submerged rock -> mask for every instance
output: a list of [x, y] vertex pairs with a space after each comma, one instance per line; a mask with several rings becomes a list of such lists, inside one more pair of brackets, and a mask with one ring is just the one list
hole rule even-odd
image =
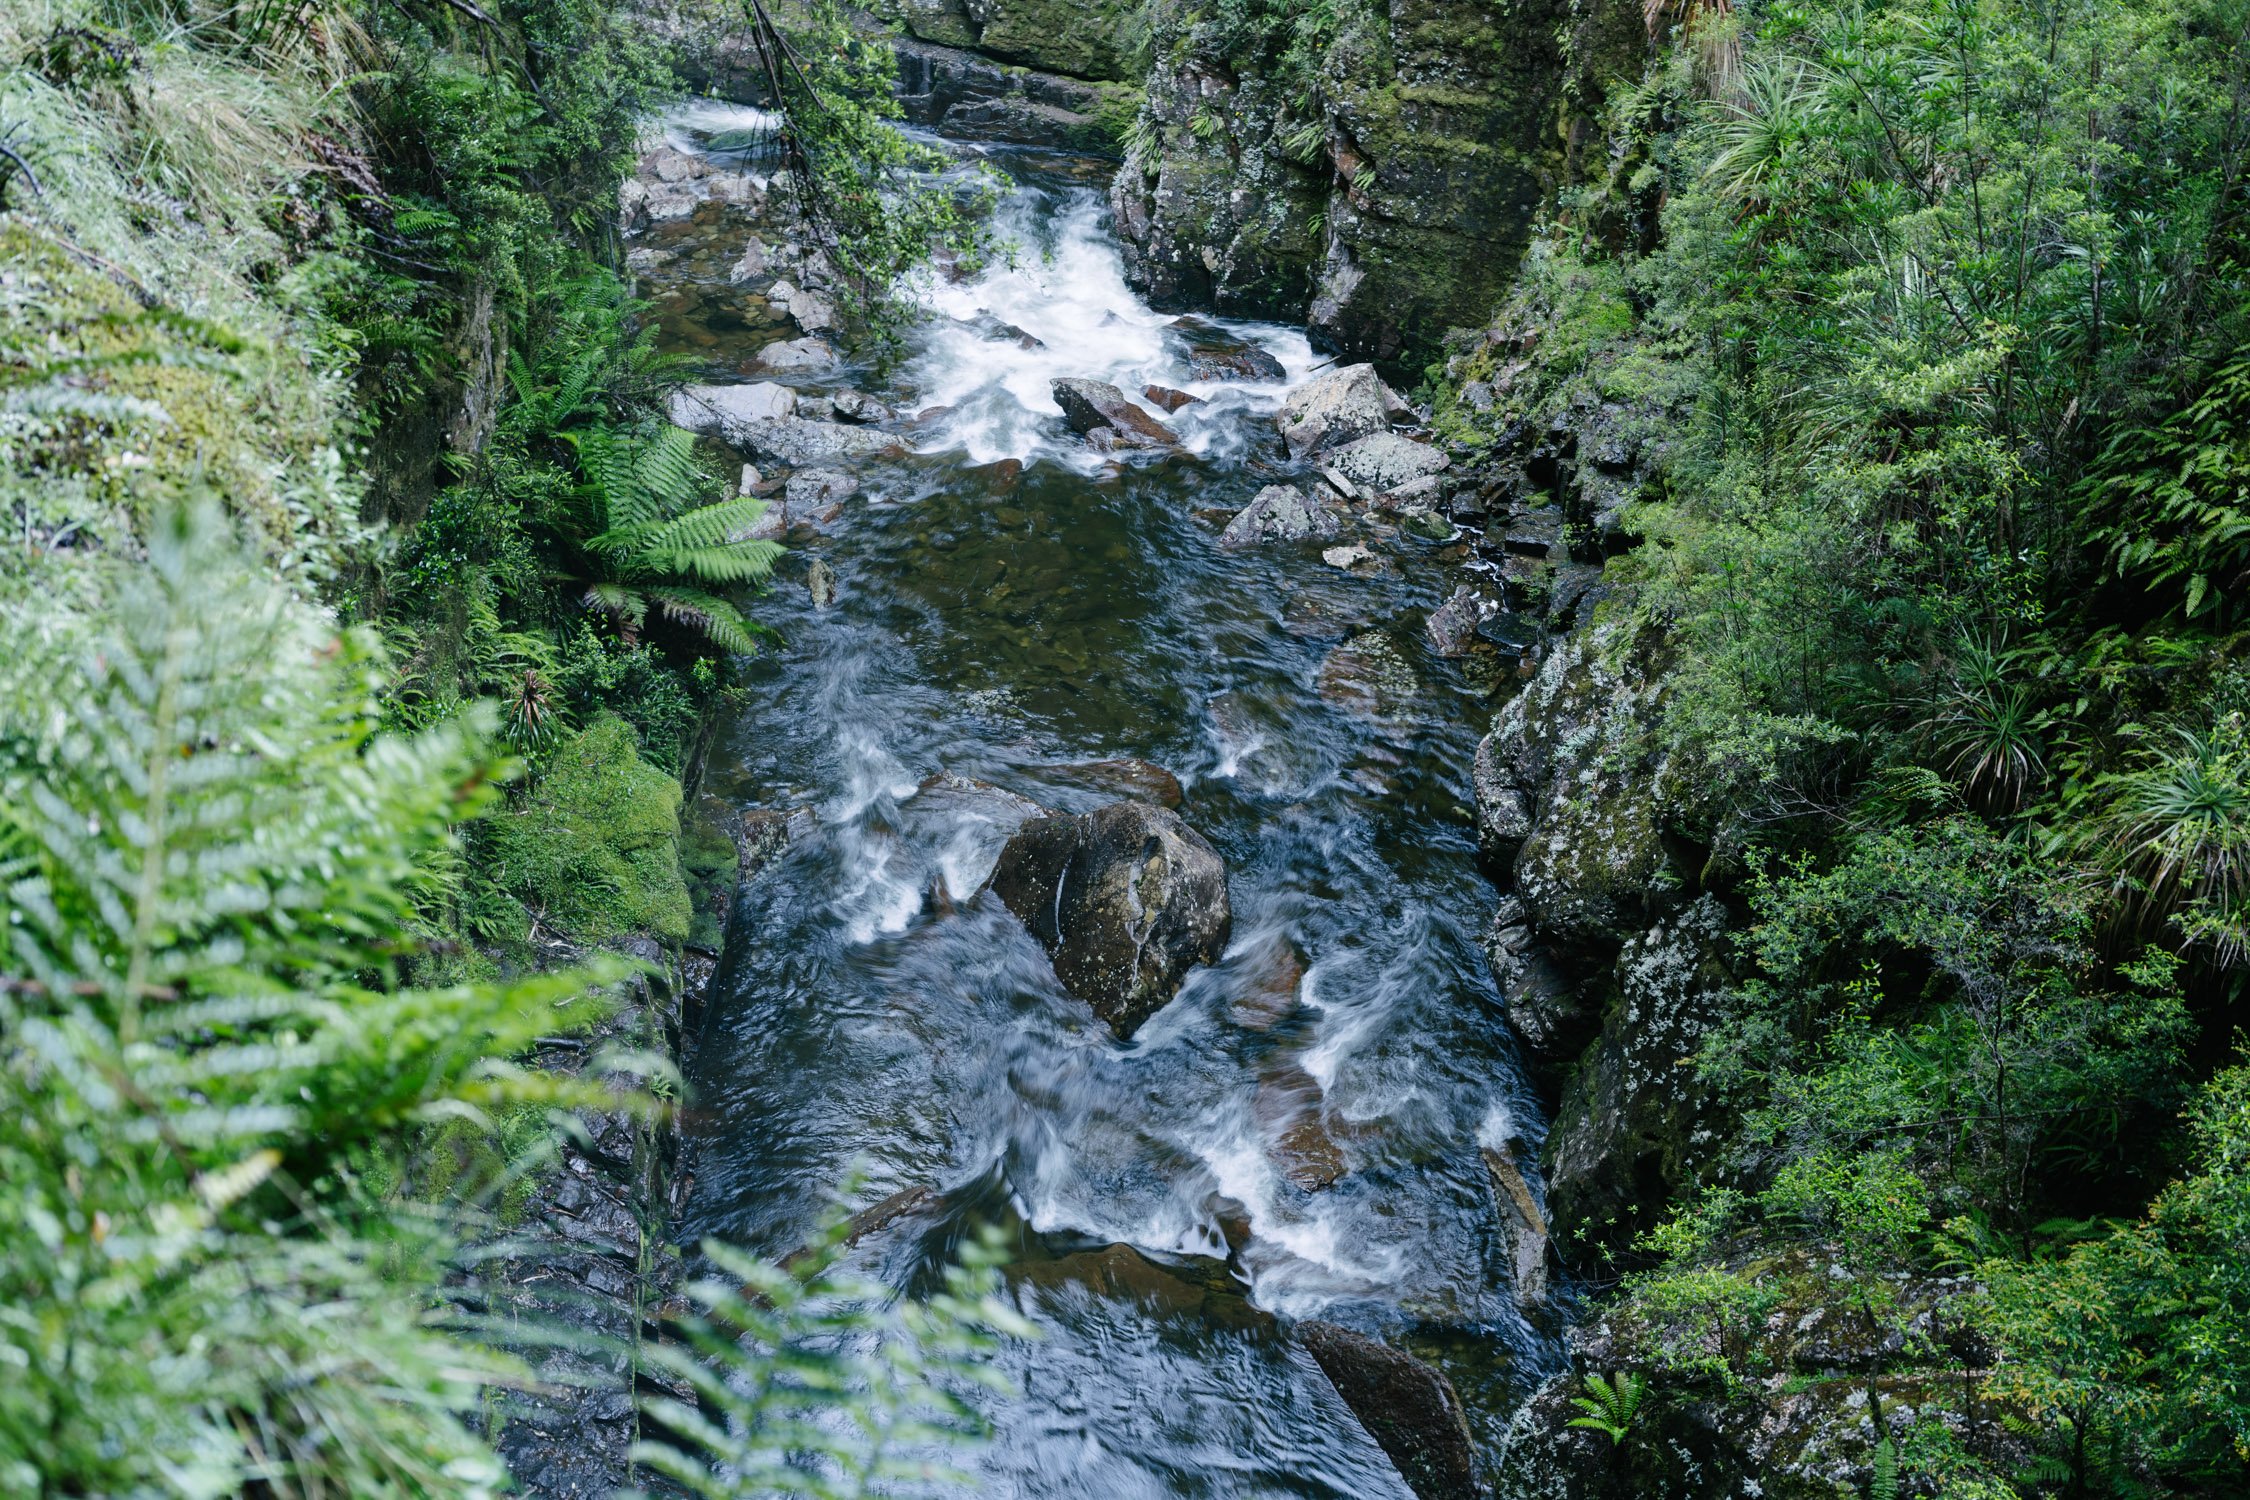
[[1154, 803], [1164, 808], [1177, 808], [1183, 799], [1181, 784], [1172, 773], [1148, 761], [1132, 758], [1114, 758], [1102, 760], [1037, 768], [1042, 776], [1068, 784], [1108, 791]]
[[1297, 1334], [1345, 1402], [1421, 1500], [1472, 1500], [1478, 1493], [1473, 1444], [1461, 1402], [1445, 1375], [1413, 1356], [1333, 1323], [1311, 1320], [1297, 1326]]
[[1203, 319], [1187, 315], [1168, 325], [1188, 347], [1186, 362], [1191, 379], [1207, 381], [1243, 380], [1267, 383], [1285, 380], [1287, 371], [1278, 359], [1265, 349]]
[[1422, 691], [1422, 684], [1405, 654], [1385, 632], [1368, 630], [1332, 650], [1320, 666], [1317, 685], [1323, 698], [1358, 715], [1374, 719], [1393, 719], [1405, 713]]
[[1336, 369], [1286, 393], [1275, 422], [1292, 457], [1303, 458], [1341, 447], [1368, 434], [1386, 430], [1394, 417], [1408, 414], [1408, 408], [1383, 381], [1371, 363]]
[[1335, 538], [1342, 531], [1341, 518], [1332, 508], [1312, 502], [1296, 487], [1276, 484], [1262, 489], [1248, 506], [1234, 516], [1220, 537], [1221, 546], [1239, 548], [1270, 541], [1294, 541]]
[[1225, 868], [1216, 850], [1173, 812], [1146, 803], [1127, 800], [1079, 816], [1051, 816], [1026, 824], [1003, 847], [990, 886], [1049, 952], [1062, 985], [1086, 1001], [1120, 1038], [1127, 1038], [1170, 1000], [1191, 968], [1218, 959], [1232, 927]]
[[1105, 430], [1114, 436], [1095, 446], [1114, 448], [1177, 448], [1180, 439], [1164, 424], [1124, 397], [1118, 387], [1105, 382], [1073, 378], [1057, 378], [1050, 383], [1053, 395], [1071, 429], [1091, 439]]

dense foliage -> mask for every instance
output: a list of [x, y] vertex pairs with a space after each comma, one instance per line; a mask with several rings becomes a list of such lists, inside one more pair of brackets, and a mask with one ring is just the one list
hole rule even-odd
[[[1495, 333], [1461, 355], [1440, 421], [1472, 446], [1567, 424], [1573, 401], [1609, 412], [1617, 440], [1657, 455], [1616, 575], [1674, 663], [1661, 735], [1699, 793], [1675, 818], [1738, 920], [1737, 985], [1696, 1066], [1728, 1132], [1639, 1258], [1626, 1298], [1655, 1369], [1729, 1389], [1784, 1288], [1773, 1254], [1810, 1248], [1878, 1346], [1896, 1277], [1967, 1267], [1982, 1281], [1994, 1396], [2039, 1458], [2005, 1473], [1929, 1440], [1887, 1460], [1951, 1493], [2233, 1493], [2250, 1480], [2250, 1355], [2241, 1336], [2250, 1187], [2240, 1168], [2250, 804], [2242, 356], [2250, 321], [2250, 14], [2240, 0], [1898, 0], [1853, 4], [1650, 5], [1654, 65], [1612, 98], [1613, 170], [1566, 197]], [[1902, 1368], [1955, 1357], [1911, 1337], [1891, 1358]]]

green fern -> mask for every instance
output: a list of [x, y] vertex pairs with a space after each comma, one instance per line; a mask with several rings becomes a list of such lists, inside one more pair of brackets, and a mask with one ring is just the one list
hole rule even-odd
[[1614, 1445], [1620, 1445], [1628, 1434], [1646, 1396], [1648, 1382], [1642, 1375], [1620, 1372], [1606, 1378], [1598, 1374], [1587, 1375], [1583, 1383], [1585, 1394], [1572, 1398], [1572, 1404], [1584, 1413], [1566, 1425], [1600, 1431], [1609, 1437]]
[[1878, 1442], [1873, 1452], [1868, 1494], [1870, 1500], [1900, 1500], [1900, 1469], [1896, 1445], [1887, 1435]]
[[609, 616], [630, 639], [644, 627], [651, 610], [733, 652], [754, 650], [756, 631], [736, 606], [699, 585], [738, 586], [763, 582], [784, 550], [775, 542], [748, 536], [765, 509], [762, 501], [747, 496], [701, 504], [708, 481], [696, 457], [694, 434], [668, 424], [646, 434], [622, 433], [598, 425], [565, 434], [577, 454], [585, 482], [581, 492], [589, 533], [583, 545], [597, 576], [590, 580], [584, 596], [587, 606]]
[[510, 1062], [538, 1037], [598, 1020], [615, 966], [512, 983], [412, 990], [394, 979], [422, 874], [450, 857], [455, 827], [492, 797], [488, 706], [410, 738], [376, 734], [382, 677], [371, 636], [344, 633], [261, 574], [210, 506], [151, 519], [147, 565], [118, 573], [99, 625], [19, 605], [0, 618], [0, 870], [11, 915], [0, 935], [0, 1309], [0, 1489], [36, 1493], [493, 1494], [505, 1477], [473, 1429], [484, 1387], [524, 1378], [515, 1361], [448, 1328], [441, 1298], [461, 1222], [454, 1210], [386, 1204], [362, 1184], [424, 1122], [445, 1118], [479, 1127], [501, 1108], [618, 1105], [602, 1081], [557, 1078]]

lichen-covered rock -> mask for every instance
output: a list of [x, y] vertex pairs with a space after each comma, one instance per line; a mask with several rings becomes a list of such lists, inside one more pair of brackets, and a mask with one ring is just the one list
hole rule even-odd
[[1235, 515], [1219, 537], [1222, 547], [1241, 548], [1272, 541], [1328, 540], [1341, 534], [1342, 516], [1332, 507], [1309, 501], [1302, 491], [1289, 485], [1270, 485], [1261, 490], [1249, 505]]
[[1472, 1500], [1479, 1494], [1473, 1444], [1460, 1400], [1444, 1374], [1408, 1354], [1334, 1323], [1311, 1321], [1298, 1325], [1297, 1334], [1341, 1396], [1420, 1500]]
[[1340, 448], [1363, 436], [1387, 430], [1394, 417], [1405, 415], [1409, 410], [1370, 364], [1357, 364], [1328, 372], [1286, 393], [1275, 421], [1291, 457], [1306, 458]]
[[1106, 448], [1175, 448], [1180, 440], [1168, 427], [1126, 398], [1117, 386], [1089, 379], [1058, 378], [1051, 381], [1052, 394], [1072, 430], [1091, 439], [1104, 432], [1111, 435], [1095, 445]]
[[1502, 900], [1481, 943], [1507, 1016], [1535, 1076], [1549, 1086], [1559, 1081], [1563, 1069], [1584, 1052], [1599, 1026], [1600, 1010], [1594, 990], [1564, 971], [1535, 940], [1524, 905], [1518, 896], [1505, 896]]
[[1336, 450], [1328, 457], [1328, 465], [1362, 490], [1377, 493], [1389, 491], [1443, 471], [1451, 465], [1447, 454], [1430, 443], [1420, 442], [1394, 431], [1382, 430], [1357, 439]]
[[1706, 895], [1626, 942], [1616, 961], [1616, 992], [1599, 1041], [1573, 1073], [1549, 1137], [1548, 1205], [1563, 1250], [1577, 1262], [1624, 1251], [1663, 1214], [1675, 1192], [1707, 1177], [1720, 1138], [1708, 1093], [1698, 1086], [1692, 1062], [1712, 1024], [1726, 1014], [1729, 990], [1726, 912], [1716, 898]]
[[770, 381], [743, 385], [690, 385], [673, 392], [669, 405], [670, 420], [679, 427], [732, 441], [731, 432], [749, 423], [784, 419], [795, 415], [797, 400], [794, 390]]
[[1527, 688], [1503, 708], [1477, 754], [1474, 774], [1481, 846], [1489, 860], [1502, 863], [1543, 942], [1566, 953], [1605, 961], [1619, 943], [1677, 904], [1692, 873], [1674, 869], [1663, 834], [1668, 816], [1688, 800], [1654, 731], [1666, 688], [1660, 638], [1622, 623], [1576, 634], [1557, 644]]
[[920, 9], [946, 11], [961, 23], [957, 30], [940, 21], [908, 21], [916, 36], [895, 38], [892, 46], [899, 65], [899, 102], [906, 119], [958, 138], [1007, 141], [1107, 154], [1119, 152], [1121, 134], [1137, 109], [1140, 93], [1137, 83], [1074, 78], [1012, 65], [976, 51], [978, 27], [956, 0], [893, 0]]
[[905, 27], [915, 38], [952, 47], [972, 48], [994, 59], [1088, 80], [1121, 80], [1134, 76], [1132, 46], [1138, 0], [876, 0], [868, 7], [877, 16]]
[[1022, 827], [1004, 846], [991, 879], [992, 890], [1050, 952], [1059, 979], [1125, 1040], [1170, 999], [1192, 967], [1217, 960], [1232, 928], [1224, 865], [1214, 848], [1172, 811], [1147, 803], [1127, 800], [1082, 815], [1045, 817]]

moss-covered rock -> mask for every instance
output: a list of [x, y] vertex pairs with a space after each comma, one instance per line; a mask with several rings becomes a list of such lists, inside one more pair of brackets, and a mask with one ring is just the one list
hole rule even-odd
[[558, 749], [538, 787], [521, 803], [491, 820], [489, 833], [495, 877], [561, 934], [581, 942], [598, 942], [627, 932], [645, 932], [677, 944], [690, 935], [691, 904], [680, 861], [682, 789], [678, 781], [642, 760], [633, 731], [622, 719], [604, 714]]
[[1138, 77], [1139, 0], [876, 0], [869, 11], [919, 40], [950, 47], [970, 48], [999, 60], [1085, 80], [1122, 81]]

